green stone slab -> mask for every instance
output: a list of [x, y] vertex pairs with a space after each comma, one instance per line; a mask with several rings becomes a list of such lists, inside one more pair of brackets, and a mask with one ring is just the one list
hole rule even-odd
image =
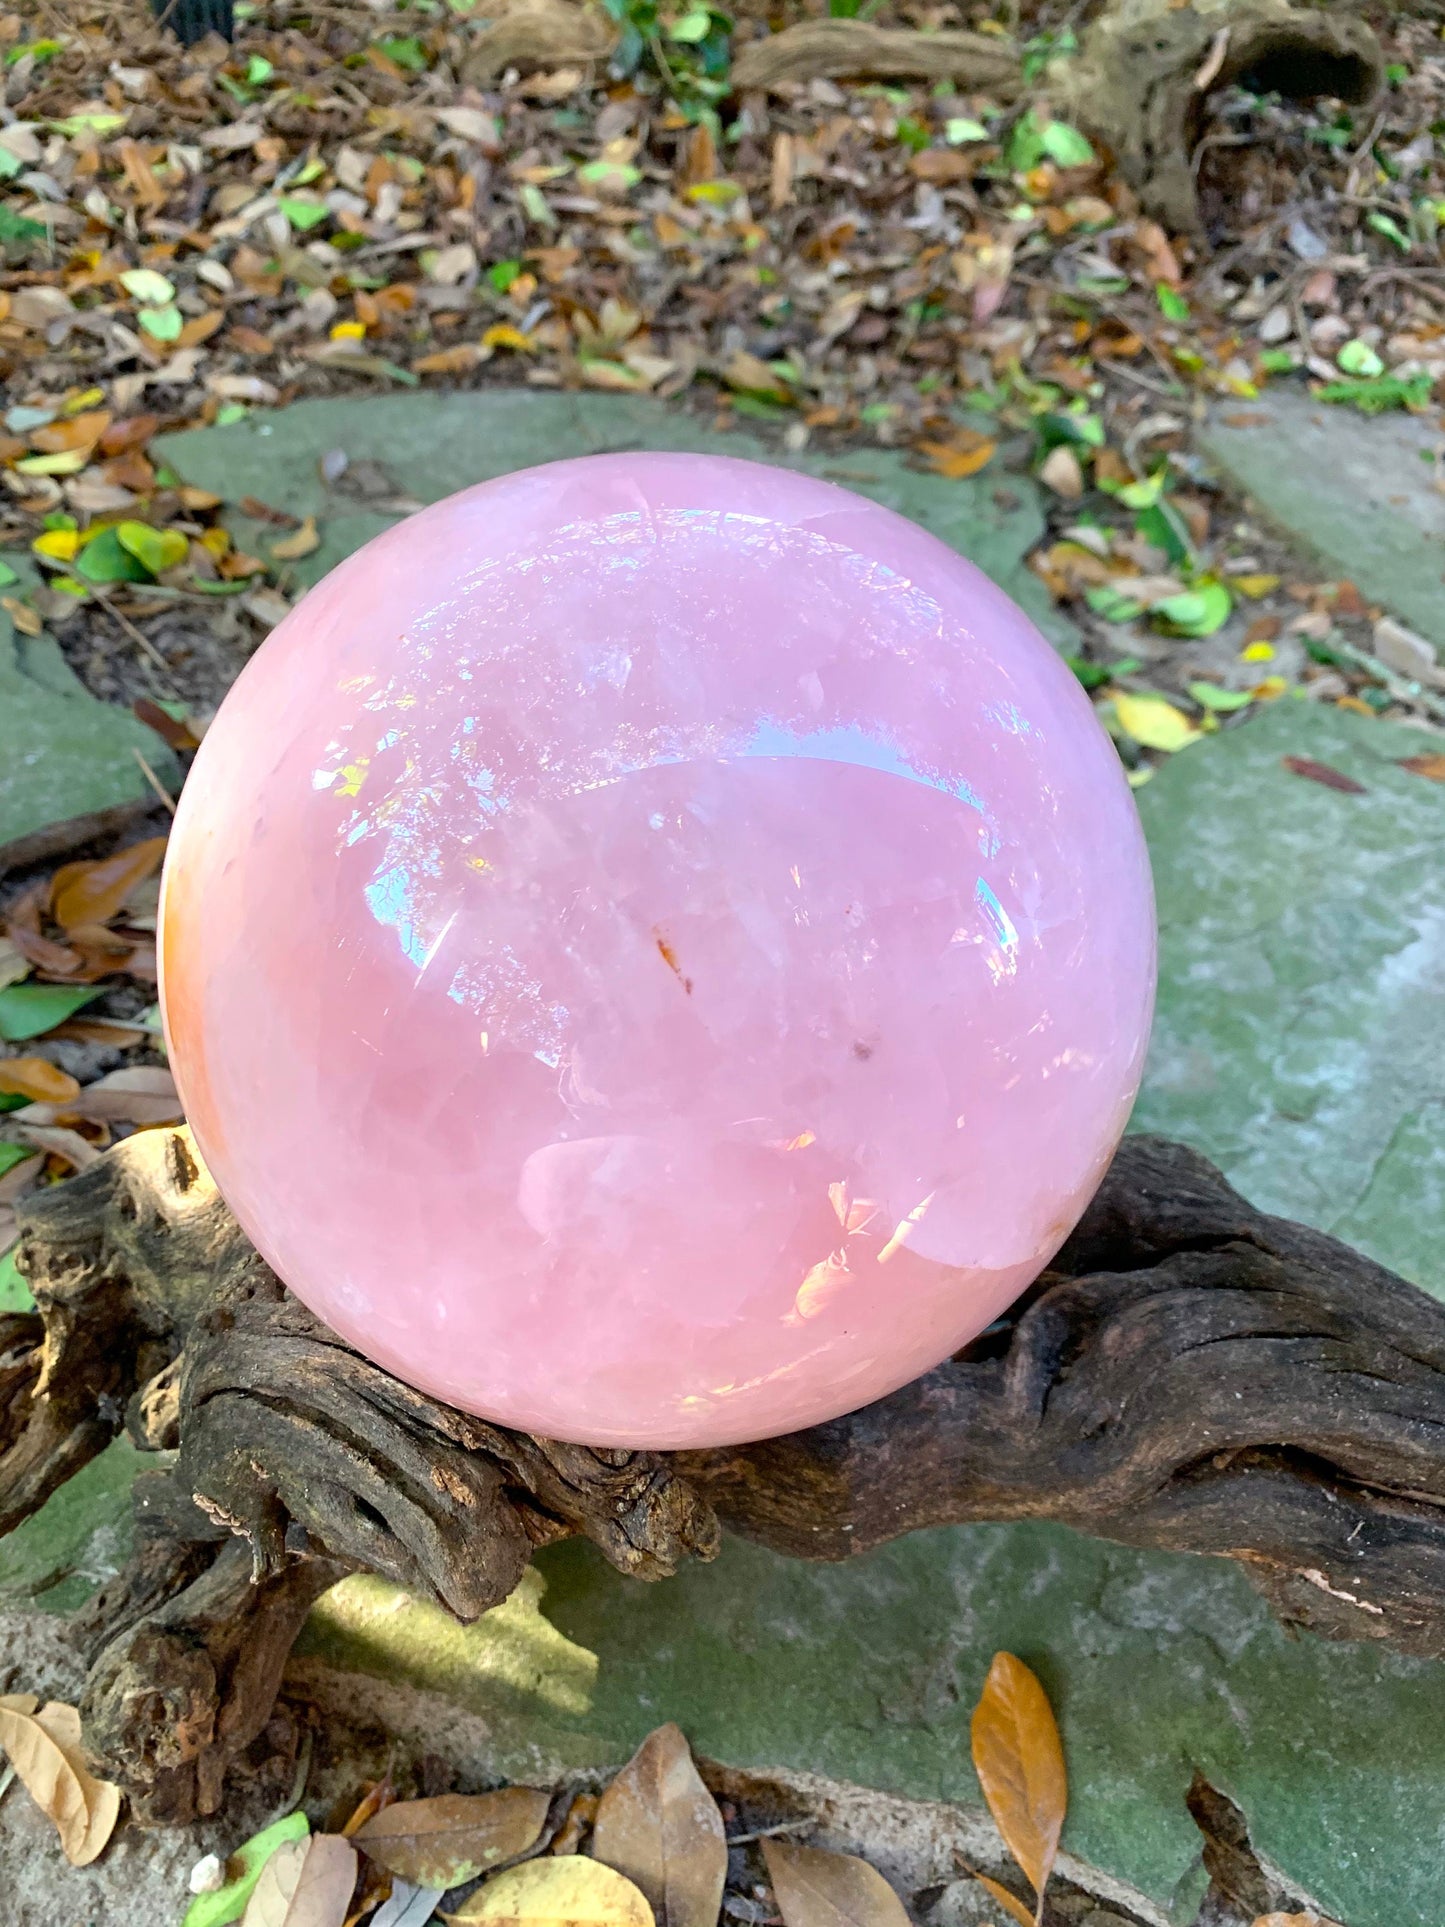
[[1436, 459], [1444, 443], [1435, 410], [1420, 416], [1399, 412], [1367, 419], [1352, 407], [1317, 402], [1298, 390], [1281, 386], [1255, 401], [1217, 406], [1199, 434], [1201, 449], [1267, 519], [1308, 552], [1329, 577], [1351, 579], [1369, 601], [1391, 610], [1440, 649], [1445, 649], [1445, 497], [1436, 486]]
[[[501, 389], [454, 395], [434, 392], [309, 401], [232, 424], [161, 437], [154, 447], [187, 481], [236, 504], [248, 495], [298, 516], [317, 515], [321, 546], [293, 568], [297, 583], [310, 584], [397, 517], [360, 503], [345, 492], [360, 463], [378, 464], [397, 493], [426, 503], [480, 481], [544, 461], [587, 453], [649, 449], [721, 454], [775, 463], [843, 484], [912, 518], [975, 561], [1016, 599], [1054, 640], [1067, 643], [1072, 632], [1024, 561], [1045, 527], [1039, 494], [1027, 476], [987, 474], [956, 482], [910, 468], [900, 455], [883, 449], [785, 456], [776, 446], [744, 432], [722, 432], [646, 398]], [[236, 514], [229, 521], [247, 551], [265, 556], [277, 528]], [[333, 450], [344, 451], [352, 467], [336, 489], [323, 481], [319, 460]]]
[[[1439, 739], [1333, 708], [1282, 699], [1246, 723], [1177, 757], [1139, 796], [1153, 855], [1161, 939], [1159, 1006], [1147, 1076], [1134, 1126], [1185, 1139], [1213, 1158], [1254, 1203], [1331, 1231], [1445, 1298], [1445, 787], [1398, 767]], [[1342, 794], [1285, 769], [1290, 754], [1323, 763], [1365, 786], [1364, 795]]]
[[[135, 756], [138, 749], [162, 781], [173, 784], [179, 779], [174, 757], [152, 732], [124, 710], [94, 698], [69, 668], [52, 637], [21, 637], [7, 613], [0, 609], [0, 848], [49, 824], [132, 801], [149, 793]], [[36, 579], [27, 559], [8, 554], [5, 561], [23, 577], [5, 593], [18, 595]]]
[[138, 1471], [158, 1462], [152, 1455], [144, 1457], [122, 1436], [54, 1494], [45, 1506], [0, 1542], [0, 1604], [33, 1597], [48, 1610], [62, 1612], [74, 1609], [118, 1570], [130, 1554], [132, 1543], [131, 1487]]

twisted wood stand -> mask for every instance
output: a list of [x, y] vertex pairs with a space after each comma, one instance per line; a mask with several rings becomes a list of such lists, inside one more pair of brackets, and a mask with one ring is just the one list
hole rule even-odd
[[841, 1561], [921, 1526], [1044, 1518], [1120, 1543], [1237, 1558], [1282, 1619], [1331, 1638], [1382, 1640], [1413, 1654], [1445, 1655], [1445, 1306], [1332, 1238], [1252, 1209], [1198, 1154], [1158, 1138], [1127, 1139], [1078, 1231], [1009, 1319], [932, 1373], [862, 1411], [805, 1432], [745, 1447], [678, 1454], [588, 1450], [507, 1431], [427, 1399], [356, 1354], [288, 1294], [231, 1218], [184, 1129], [138, 1133], [72, 1180], [27, 1201], [18, 1256], [39, 1310], [0, 1317], [0, 1533], [12, 1529], [124, 1428], [158, 1463], [136, 1483], [137, 1552], [79, 1619], [94, 1660], [82, 1706], [89, 1748], [148, 1823], [183, 1822], [217, 1808], [227, 1772], [267, 1725], [291, 1643], [314, 1599], [348, 1571], [375, 1571], [469, 1620], [509, 1595], [538, 1545], [582, 1533], [622, 1572], [654, 1580], [717, 1552], [722, 1527], [794, 1557]]

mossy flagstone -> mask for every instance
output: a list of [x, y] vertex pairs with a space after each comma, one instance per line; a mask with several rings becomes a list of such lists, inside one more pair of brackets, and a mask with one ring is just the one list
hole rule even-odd
[[1352, 580], [1368, 600], [1394, 612], [1445, 651], [1445, 501], [1436, 483], [1442, 441], [1437, 411], [1393, 412], [1368, 419], [1352, 407], [1322, 402], [1291, 384], [1280, 384], [1249, 403], [1218, 404], [1200, 431], [1200, 448], [1273, 524], [1308, 553], [1316, 568], [1330, 578]]
[[[387, 497], [430, 502], [470, 484], [550, 459], [640, 448], [721, 454], [796, 468], [853, 489], [916, 520], [975, 561], [1010, 593], [1057, 642], [1072, 633], [1024, 561], [1045, 527], [1038, 490], [1028, 477], [989, 470], [961, 482], [911, 468], [897, 452], [875, 449], [790, 455], [746, 432], [720, 432], [703, 421], [644, 398], [499, 389], [453, 395], [438, 393], [308, 401], [283, 411], [255, 413], [242, 422], [159, 438], [155, 450], [190, 482], [237, 504], [249, 496], [297, 516], [316, 515], [321, 546], [292, 568], [295, 583], [311, 585], [348, 553], [398, 518]], [[227, 517], [244, 549], [264, 557], [279, 530], [232, 509]], [[349, 466], [332, 486], [323, 479], [322, 459], [335, 451], [346, 455]]]
[[[178, 774], [175, 759], [159, 738], [125, 710], [92, 697], [70, 669], [52, 636], [21, 636], [8, 613], [0, 609], [0, 846], [55, 822], [132, 801], [150, 793], [135, 755], [138, 750], [163, 782], [174, 783]], [[9, 555], [5, 561], [21, 578], [5, 592], [17, 596], [37, 579], [28, 559]]]

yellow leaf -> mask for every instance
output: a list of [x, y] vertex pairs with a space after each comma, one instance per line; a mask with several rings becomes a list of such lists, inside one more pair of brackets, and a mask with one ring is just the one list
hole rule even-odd
[[332, 340], [360, 340], [365, 338], [367, 330], [364, 322], [357, 320], [346, 320], [334, 324], [329, 331]]
[[716, 1927], [726, 1878], [728, 1853], [721, 1814], [696, 1769], [687, 1740], [675, 1724], [669, 1723], [653, 1732], [603, 1793], [595, 1818], [592, 1854], [596, 1859], [634, 1882], [650, 1903], [660, 1927]]
[[972, 1876], [1008, 1914], [1023, 1927], [1034, 1927], [1034, 1914], [1021, 1900], [996, 1881], [980, 1872], [974, 1871]]
[[452, 1795], [395, 1803], [381, 1810], [355, 1832], [356, 1844], [373, 1860], [394, 1875], [421, 1887], [446, 1889], [458, 1885], [493, 1866], [528, 1851], [538, 1840], [551, 1801], [548, 1792], [515, 1786], [476, 1796]]
[[1013, 1655], [1002, 1651], [995, 1655], [970, 1726], [973, 1760], [989, 1809], [1005, 1843], [1041, 1898], [1053, 1865], [1067, 1808], [1067, 1778], [1059, 1734], [1048, 1699], [1035, 1675]]
[[1133, 695], [1121, 692], [1114, 697], [1115, 714], [1122, 729], [1136, 742], [1148, 748], [1171, 753], [1179, 751], [1200, 738], [1201, 732], [1182, 711], [1162, 697], [1154, 695]]
[[37, 554], [59, 562], [71, 562], [80, 550], [80, 535], [75, 529], [54, 529], [46, 532], [35, 538], [31, 545], [33, 551]]
[[1277, 574], [1253, 573], [1229, 578], [1231, 585], [1244, 595], [1252, 599], [1259, 599], [1269, 594], [1280, 585], [1281, 578]]
[[283, 561], [298, 560], [314, 552], [321, 545], [315, 516], [307, 516], [299, 527], [292, 533], [270, 545], [270, 554], [274, 560]]
[[[37, 1715], [28, 1715], [0, 1704], [0, 1742], [22, 1783], [57, 1829], [66, 1858], [74, 1865], [88, 1865], [101, 1851], [118, 1814], [119, 1791], [93, 1779], [81, 1763]], [[43, 1709], [59, 1733], [68, 1734], [72, 1727], [50, 1707]], [[78, 1740], [78, 1714], [73, 1727]]]
[[1276, 674], [1265, 678], [1259, 683], [1253, 686], [1249, 693], [1257, 700], [1272, 700], [1285, 693], [1289, 686], [1288, 679], [1282, 675]]
[[90, 456], [90, 449], [83, 447], [55, 453], [31, 456], [18, 461], [14, 465], [17, 472], [34, 476], [67, 476], [77, 473], [86, 466]]
[[1240, 660], [1249, 663], [1272, 661], [1276, 653], [1273, 647], [1268, 641], [1260, 640], [1248, 644], [1240, 653]]
[[906, 1927], [908, 1916], [895, 1891], [877, 1870], [855, 1856], [765, 1839], [761, 1848], [785, 1927]]
[[458, 1913], [441, 1916], [447, 1923], [488, 1923], [488, 1927], [655, 1927], [653, 1912], [642, 1892], [629, 1879], [598, 1861], [574, 1855], [531, 1860], [495, 1876], [465, 1901]]
[[521, 330], [509, 324], [495, 324], [486, 330], [481, 339], [481, 346], [485, 349], [493, 350], [504, 347], [520, 353], [535, 353], [535, 345], [530, 337]]
[[81, 1089], [78, 1081], [43, 1058], [36, 1056], [22, 1056], [0, 1060], [0, 1093], [22, 1096], [33, 1102], [64, 1102], [77, 1098]]

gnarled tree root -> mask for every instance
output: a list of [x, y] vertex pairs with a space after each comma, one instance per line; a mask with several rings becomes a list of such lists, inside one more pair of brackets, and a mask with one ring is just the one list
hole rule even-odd
[[469, 1620], [510, 1593], [536, 1546], [566, 1534], [586, 1534], [621, 1571], [654, 1579], [716, 1551], [720, 1524], [795, 1557], [842, 1560], [923, 1525], [1044, 1518], [1123, 1543], [1237, 1558], [1282, 1617], [1330, 1637], [1383, 1640], [1411, 1653], [1445, 1653], [1445, 1306], [1329, 1237], [1253, 1210], [1194, 1152], [1157, 1139], [1127, 1139], [1079, 1230], [1011, 1318], [935, 1372], [861, 1412], [793, 1436], [735, 1449], [669, 1455], [589, 1450], [509, 1432], [425, 1398], [355, 1353], [288, 1295], [235, 1225], [182, 1129], [133, 1136], [69, 1183], [27, 1201], [19, 1257], [39, 1308], [0, 1327], [0, 1523], [12, 1526], [124, 1426], [159, 1462], [136, 1486], [139, 1547], [130, 1568], [91, 1602], [81, 1626], [95, 1657], [83, 1707], [89, 1746], [148, 1821], [181, 1821], [216, 1808], [225, 1774], [266, 1725], [290, 1643], [315, 1596], [350, 1570], [382, 1573]]

